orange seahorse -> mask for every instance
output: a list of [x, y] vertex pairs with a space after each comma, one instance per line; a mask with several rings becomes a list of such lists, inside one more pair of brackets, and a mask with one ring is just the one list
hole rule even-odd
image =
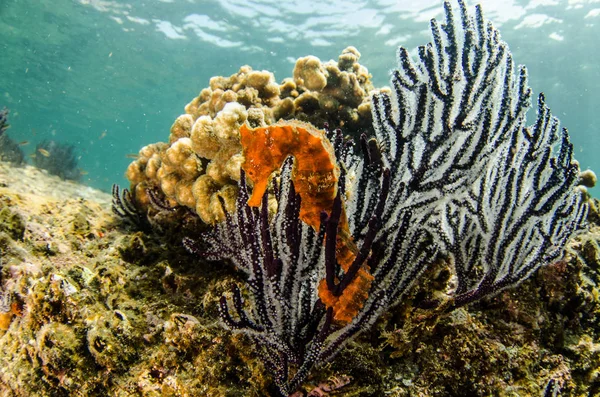
[[[279, 122], [269, 126], [252, 129], [243, 124], [240, 130], [244, 161], [242, 167], [253, 184], [252, 194], [247, 204], [258, 207], [267, 188], [269, 178], [274, 171], [278, 170], [289, 155], [293, 156], [292, 178], [295, 188], [301, 199], [300, 219], [318, 231], [320, 224], [320, 215], [323, 210], [330, 214], [337, 191], [337, 186], [340, 172], [331, 142], [326, 138], [325, 131], [318, 129], [311, 124], [293, 120]], [[319, 297], [326, 307], [333, 307], [334, 320], [344, 324], [349, 323], [363, 306], [368, 294], [373, 278], [367, 265], [363, 264], [352, 281], [344, 290], [340, 296], [336, 296], [328, 288], [324, 278], [318, 286]], [[343, 270], [347, 272], [356, 256], [358, 250], [350, 235], [347, 217], [342, 209], [336, 241], [336, 258]]]

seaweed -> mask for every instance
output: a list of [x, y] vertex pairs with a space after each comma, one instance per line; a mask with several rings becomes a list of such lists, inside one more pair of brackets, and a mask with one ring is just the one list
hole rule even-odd
[[78, 166], [78, 158], [75, 150], [75, 146], [71, 144], [57, 142], [53, 140], [44, 140], [36, 145], [35, 157], [33, 157], [33, 162], [36, 167], [47, 170], [51, 174], [57, 175], [64, 180], [79, 180], [81, 174], [81, 170]]
[[25, 158], [24, 154], [19, 145], [19, 144], [12, 140], [6, 133], [6, 131], [10, 126], [8, 123], [8, 116], [9, 110], [5, 108], [0, 111], [0, 160], [16, 164], [23, 164]]

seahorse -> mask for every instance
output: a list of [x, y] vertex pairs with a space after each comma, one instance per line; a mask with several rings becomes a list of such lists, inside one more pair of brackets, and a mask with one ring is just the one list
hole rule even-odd
[[[258, 207], [268, 185], [268, 181], [273, 172], [279, 169], [288, 156], [293, 156], [292, 180], [301, 200], [300, 219], [318, 231], [320, 225], [320, 215], [323, 210], [330, 214], [337, 192], [340, 169], [335, 157], [333, 146], [326, 136], [325, 131], [318, 129], [311, 124], [295, 120], [279, 122], [269, 126], [251, 129], [245, 124], [240, 127], [241, 142], [244, 159], [242, 166], [247, 176], [253, 182], [253, 190], [247, 205]], [[333, 320], [343, 324], [349, 323], [363, 306], [368, 294], [373, 278], [367, 265], [363, 264], [352, 281], [344, 290], [340, 296], [336, 296], [329, 289], [323, 278], [318, 287], [319, 296], [325, 307], [333, 307]], [[349, 231], [348, 221], [344, 210], [342, 210], [336, 240], [336, 259], [344, 271], [348, 271], [357, 254], [357, 248]]]

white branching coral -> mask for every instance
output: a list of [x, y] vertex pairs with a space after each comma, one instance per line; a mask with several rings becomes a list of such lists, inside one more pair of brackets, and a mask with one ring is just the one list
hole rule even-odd
[[[363, 157], [357, 156], [337, 132], [334, 148], [341, 170], [337, 195], [332, 210], [322, 215], [320, 230], [315, 230], [299, 220], [300, 200], [291, 181], [291, 161], [285, 164], [275, 193], [279, 204], [275, 216], [269, 216], [265, 194], [261, 210], [247, 205], [249, 194], [242, 173], [235, 213], [227, 210], [226, 221], [218, 225], [206, 239], [208, 249], [186, 241], [188, 248], [198, 250], [210, 259], [231, 259], [248, 277], [250, 304], [245, 303], [241, 290], [236, 286], [231, 297], [221, 299], [221, 315], [224, 323], [234, 331], [247, 333], [254, 341], [283, 396], [290, 394], [301, 384], [313, 366], [331, 359], [350, 339], [368, 328], [382, 312], [401, 301], [423, 271], [441, 258], [449, 258], [454, 267], [457, 287], [445, 303], [447, 308], [458, 307], [519, 283], [541, 266], [559, 258], [569, 237], [583, 226], [588, 207], [577, 187], [579, 171], [567, 133], [551, 115], [540, 94], [536, 122], [527, 127], [525, 117], [532, 98], [524, 66], [515, 71], [510, 51], [496, 29], [484, 19], [479, 6], [471, 17], [463, 1], [458, 1], [458, 14], [445, 2], [445, 23], [431, 21], [432, 43], [418, 48], [418, 58], [412, 61], [406, 48], [398, 49], [398, 69], [393, 72], [390, 91], [377, 93], [372, 98], [373, 125], [377, 136], [361, 141]], [[368, 266], [374, 279], [368, 288], [368, 296], [349, 323], [335, 322], [332, 311], [320, 300], [316, 289], [324, 277], [331, 294], [341, 296], [362, 266]], [[344, 211], [342, 196], [347, 198], [345, 210], [356, 253], [346, 273], [338, 264], [337, 235]]]

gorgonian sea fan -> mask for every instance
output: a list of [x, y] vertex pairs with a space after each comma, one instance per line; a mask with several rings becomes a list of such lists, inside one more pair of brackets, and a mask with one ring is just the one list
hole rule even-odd
[[[458, 287], [449, 298], [450, 307], [460, 306], [518, 284], [541, 266], [559, 257], [569, 237], [582, 227], [588, 208], [576, 186], [579, 172], [566, 131], [551, 114], [540, 94], [536, 122], [527, 127], [525, 117], [532, 98], [524, 66], [516, 72], [510, 51], [493, 25], [484, 19], [479, 6], [471, 16], [461, 0], [456, 14], [449, 3], [445, 3], [445, 22], [431, 21], [432, 42], [419, 48], [417, 59], [411, 59], [406, 48], [398, 48], [398, 68], [391, 75], [391, 93], [381, 92], [372, 97], [375, 138], [361, 140], [362, 156], [358, 156], [337, 133], [333, 147], [341, 171], [333, 207], [321, 215], [320, 227], [314, 228], [299, 220], [301, 202], [291, 179], [291, 161], [286, 162], [280, 173], [280, 184], [274, 184], [278, 208], [274, 216], [269, 217], [266, 193], [260, 209], [248, 205], [249, 192], [243, 175], [236, 209], [205, 238], [211, 248], [203, 252], [210, 260], [230, 259], [247, 277], [248, 303], [237, 285], [230, 297], [221, 299], [220, 312], [225, 325], [236, 332], [244, 332], [255, 342], [282, 395], [288, 395], [301, 384], [312, 368], [332, 358], [352, 338], [369, 327], [381, 313], [399, 302], [426, 268], [443, 256], [453, 264]], [[361, 308], [349, 322], [334, 321], [332, 309], [319, 300], [318, 285], [324, 279], [334, 295], [349, 284], [363, 265], [369, 269], [373, 279]], [[344, 209], [357, 254], [351, 266], [345, 272], [338, 263], [335, 238]]]

